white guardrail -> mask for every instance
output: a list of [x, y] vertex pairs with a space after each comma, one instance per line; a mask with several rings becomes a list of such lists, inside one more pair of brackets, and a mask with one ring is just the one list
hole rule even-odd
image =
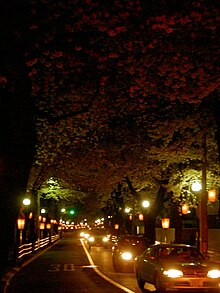
[[57, 234], [50, 237], [45, 237], [47, 238], [40, 239], [32, 243], [30, 243], [24, 244], [18, 247], [18, 259], [20, 259], [26, 255], [33, 253], [35, 251], [56, 241], [61, 237], [59, 236], [61, 235]]

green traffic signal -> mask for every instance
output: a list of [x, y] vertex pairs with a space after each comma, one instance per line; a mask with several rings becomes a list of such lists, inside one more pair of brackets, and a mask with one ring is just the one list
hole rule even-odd
[[69, 213], [70, 213], [72, 216], [75, 212], [72, 208]]

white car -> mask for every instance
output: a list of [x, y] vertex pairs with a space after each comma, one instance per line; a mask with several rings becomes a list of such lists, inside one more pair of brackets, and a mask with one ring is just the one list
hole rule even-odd
[[151, 246], [135, 259], [135, 271], [138, 284], [140, 289], [144, 290], [145, 283], [153, 284], [158, 292], [162, 293], [168, 291], [182, 291], [190, 293], [204, 291], [205, 288], [209, 293], [214, 292], [220, 292], [220, 264], [209, 261], [208, 257], [206, 258], [198, 251], [196, 247], [183, 244], [160, 244]]

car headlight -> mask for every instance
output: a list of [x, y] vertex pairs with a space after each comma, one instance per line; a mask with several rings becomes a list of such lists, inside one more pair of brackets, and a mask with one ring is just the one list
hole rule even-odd
[[212, 270], [208, 271], [208, 272], [207, 276], [211, 278], [220, 278], [220, 270], [214, 269], [216, 270]]
[[84, 232], [81, 232], [80, 235], [82, 237], [84, 237]]
[[121, 258], [124, 260], [131, 260], [132, 258], [132, 254], [128, 252], [125, 252], [121, 254]]
[[90, 237], [88, 238], [89, 242], [94, 242], [94, 237]]
[[103, 242], [108, 242], [109, 240], [109, 238], [108, 237], [104, 237], [103, 240]]
[[182, 271], [174, 269], [169, 269], [171, 270], [167, 270], [163, 272], [163, 274], [170, 278], [175, 278], [182, 277], [183, 275]]
[[85, 233], [84, 236], [85, 239], [88, 239], [90, 235], [91, 234]]

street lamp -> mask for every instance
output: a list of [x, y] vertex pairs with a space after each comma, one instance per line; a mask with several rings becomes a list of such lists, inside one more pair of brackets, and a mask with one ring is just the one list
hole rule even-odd
[[215, 202], [216, 200], [216, 191], [214, 188], [213, 190], [209, 190], [208, 193], [208, 198], [209, 202]]
[[131, 209], [127, 207], [126, 209], [125, 207], [125, 213], [129, 214], [131, 210]]
[[145, 208], [148, 208], [150, 205], [149, 201], [145, 200], [142, 202], [142, 206]]
[[150, 202], [148, 200], [144, 200], [142, 203], [142, 205], [144, 209], [143, 208], [144, 216], [144, 233], [146, 236], [147, 232], [147, 209], [150, 205]]
[[43, 207], [41, 210], [41, 214], [45, 214], [46, 212], [46, 211]]
[[162, 228], [165, 229], [169, 229], [170, 223], [170, 218], [163, 218], [161, 219], [162, 223]]
[[31, 202], [29, 198], [25, 198], [23, 201], [23, 203], [25, 206], [29, 206]]
[[201, 183], [196, 181], [197, 182], [192, 183], [192, 186], [191, 187], [194, 192], [197, 192], [201, 190], [202, 188], [202, 187]]
[[185, 202], [182, 206], [182, 214], [188, 214], [189, 212], [189, 205], [186, 203]]
[[22, 234], [24, 232], [22, 232], [25, 226], [25, 219], [23, 218], [19, 218], [18, 220], [17, 218], [17, 223], [18, 229], [20, 232], [20, 245], [22, 245], [22, 237], [23, 239]]
[[206, 254], [208, 250], [208, 233], [207, 214], [207, 200], [206, 181], [206, 169], [203, 165], [203, 174], [202, 184], [199, 182], [194, 182], [191, 187], [194, 192], [200, 192], [200, 199], [199, 218], [199, 222], [200, 220], [199, 227], [199, 235], [200, 251], [204, 254]]
[[164, 238], [164, 242], [167, 243], [167, 230], [169, 229], [170, 225], [170, 218], [163, 218], [161, 219], [162, 223], [162, 227], [165, 232], [164, 235], [165, 233]]

